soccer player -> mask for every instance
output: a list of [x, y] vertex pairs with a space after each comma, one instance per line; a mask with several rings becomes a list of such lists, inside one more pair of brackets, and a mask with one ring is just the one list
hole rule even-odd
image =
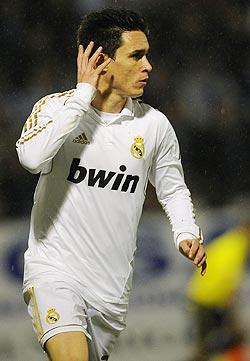
[[206, 256], [199, 229], [195, 222], [190, 194], [184, 181], [178, 144], [173, 128], [166, 117], [160, 112], [136, 99], [142, 95], [152, 68], [147, 57], [149, 46], [145, 21], [136, 13], [126, 10], [105, 9], [85, 16], [80, 25], [78, 33], [77, 82], [76, 89], [49, 95], [37, 102], [24, 126], [21, 136], [17, 143], [17, 151], [21, 164], [32, 173], [41, 173], [35, 193], [31, 219], [28, 249], [25, 254], [24, 295], [38, 340], [52, 361], [96, 361], [107, 360], [118, 336], [124, 328], [132, 281], [137, 229], [142, 210], [148, 179], [155, 187], [159, 201], [170, 219], [177, 249], [205, 273], [206, 269]]

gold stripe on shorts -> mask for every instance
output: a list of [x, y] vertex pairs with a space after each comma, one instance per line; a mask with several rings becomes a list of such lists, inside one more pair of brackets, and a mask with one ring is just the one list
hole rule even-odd
[[42, 337], [44, 333], [42, 325], [40, 316], [36, 299], [34, 287], [32, 287], [28, 289], [28, 291], [30, 298], [32, 310], [33, 321], [35, 330], [36, 330], [37, 335], [39, 342]]

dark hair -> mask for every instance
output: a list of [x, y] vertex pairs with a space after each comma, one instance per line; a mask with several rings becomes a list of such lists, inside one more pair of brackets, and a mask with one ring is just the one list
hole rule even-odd
[[148, 35], [148, 27], [145, 21], [145, 19], [135, 12], [127, 9], [121, 9], [107, 8], [97, 12], [92, 12], [89, 14], [84, 16], [78, 29], [77, 38], [78, 47], [81, 43], [85, 49], [91, 40], [95, 42], [94, 52], [99, 46], [103, 46], [103, 52], [109, 56], [114, 57], [116, 51], [122, 44], [121, 36], [124, 31], [135, 31], [139, 30]]

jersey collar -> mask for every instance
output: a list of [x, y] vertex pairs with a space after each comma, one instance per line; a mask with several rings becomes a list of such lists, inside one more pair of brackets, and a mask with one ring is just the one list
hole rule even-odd
[[132, 99], [129, 97], [126, 102], [125, 106], [124, 107], [120, 113], [117, 118], [116, 118], [110, 122], [108, 124], [103, 121], [100, 116], [96, 113], [92, 107], [89, 108], [88, 112], [91, 117], [99, 123], [105, 126], [110, 126], [108, 125], [116, 123], [120, 123], [123, 121], [132, 120], [134, 117], [134, 105]]

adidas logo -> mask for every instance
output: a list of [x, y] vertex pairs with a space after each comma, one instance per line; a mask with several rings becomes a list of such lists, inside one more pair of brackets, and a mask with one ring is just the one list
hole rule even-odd
[[90, 144], [90, 143], [87, 137], [84, 132], [75, 138], [73, 140], [74, 143], [85, 144]]

